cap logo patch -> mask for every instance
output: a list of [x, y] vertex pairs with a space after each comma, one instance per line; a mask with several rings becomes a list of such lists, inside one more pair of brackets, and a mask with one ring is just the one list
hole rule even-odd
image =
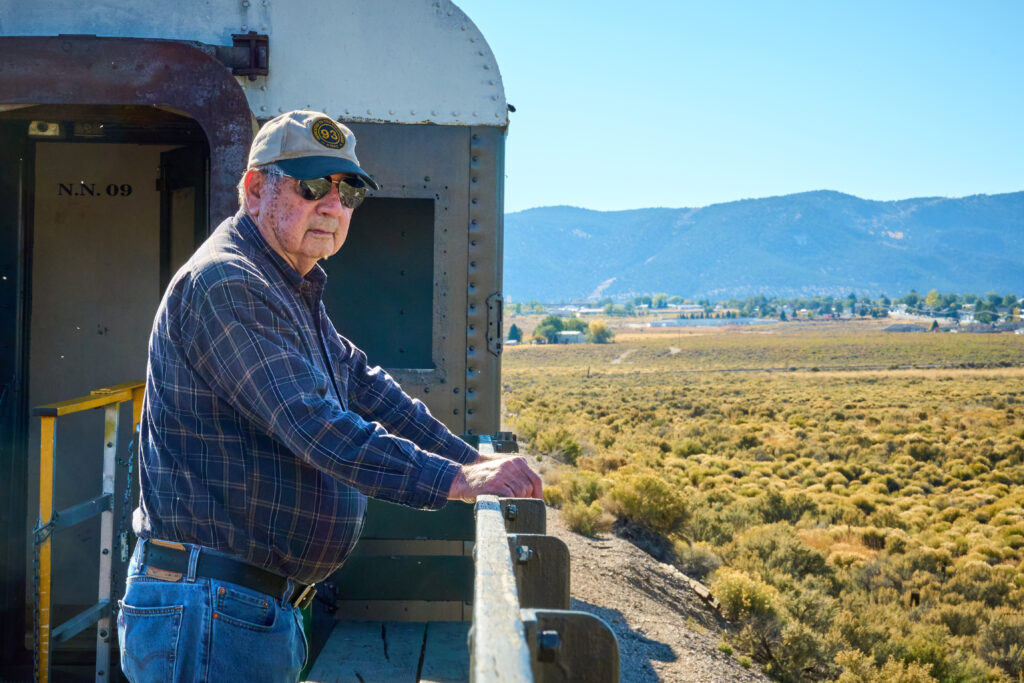
[[325, 147], [332, 149], [342, 149], [345, 145], [345, 138], [336, 123], [330, 119], [325, 117], [316, 119], [313, 123], [311, 129], [312, 134], [315, 140]]

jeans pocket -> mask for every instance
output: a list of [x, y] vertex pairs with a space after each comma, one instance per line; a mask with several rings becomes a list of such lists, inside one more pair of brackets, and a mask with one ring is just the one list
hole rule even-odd
[[120, 644], [122, 672], [134, 683], [173, 681], [181, 623], [184, 606], [136, 607], [121, 601], [118, 619], [118, 632]]
[[253, 592], [245, 592], [222, 585], [216, 588], [216, 608], [214, 618], [222, 620], [233, 625], [257, 631], [269, 631], [274, 627], [278, 611], [276, 603], [266, 596]]

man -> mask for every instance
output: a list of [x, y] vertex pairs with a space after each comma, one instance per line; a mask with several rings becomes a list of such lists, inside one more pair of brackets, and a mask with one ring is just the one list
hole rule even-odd
[[449, 499], [471, 501], [480, 494], [539, 497], [542, 483], [521, 458], [483, 458], [431, 416], [423, 403], [412, 399], [380, 368], [369, 366], [364, 353], [336, 332], [320, 301], [326, 277], [316, 261], [338, 252], [345, 240], [353, 212], [375, 181], [358, 164], [353, 133], [319, 112], [294, 111], [271, 120], [256, 135], [239, 189], [241, 210], [221, 225], [173, 278], [158, 310], [151, 335], [140, 453], [140, 506], [135, 513], [136, 547], [118, 620], [122, 667], [130, 680], [296, 680], [307, 654], [298, 609], [312, 597], [312, 586], [341, 566], [359, 536], [367, 495], [420, 508], [439, 508]]

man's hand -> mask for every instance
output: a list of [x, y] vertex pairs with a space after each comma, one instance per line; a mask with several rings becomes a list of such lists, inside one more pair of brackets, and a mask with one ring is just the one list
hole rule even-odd
[[519, 455], [494, 458], [479, 458], [471, 464], [462, 465], [460, 472], [453, 481], [448, 499], [474, 502], [479, 495], [490, 494], [505, 497], [521, 497], [542, 498], [542, 483], [540, 478], [529, 466], [524, 458]]

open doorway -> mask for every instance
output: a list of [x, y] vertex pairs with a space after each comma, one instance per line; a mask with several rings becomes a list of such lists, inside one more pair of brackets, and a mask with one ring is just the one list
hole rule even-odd
[[[87, 394], [97, 388], [144, 379], [149, 330], [167, 280], [208, 234], [209, 147], [202, 129], [187, 117], [150, 107], [49, 105], [5, 111], [0, 126], [7, 151], [0, 159], [0, 241], [14, 249], [4, 253], [0, 282], [0, 368], [3, 465], [12, 476], [1, 484], [10, 536], [5, 539], [5, 619], [22, 625], [21, 646], [30, 645], [32, 626], [32, 529], [38, 517], [39, 421], [29, 417], [32, 407]], [[54, 501], [56, 510], [95, 497], [101, 491], [102, 414], [90, 410], [58, 421]], [[53, 625], [95, 603], [98, 578], [99, 518], [93, 518], [54, 535]], [[57, 648], [56, 666], [63, 647], [65, 658], [95, 651], [95, 633], [89, 630]], [[127, 467], [118, 469], [114, 527], [131, 524], [121, 513]], [[127, 463], [131, 438], [130, 419], [123, 415], [118, 458]], [[123, 564], [113, 563], [123, 587]]]

